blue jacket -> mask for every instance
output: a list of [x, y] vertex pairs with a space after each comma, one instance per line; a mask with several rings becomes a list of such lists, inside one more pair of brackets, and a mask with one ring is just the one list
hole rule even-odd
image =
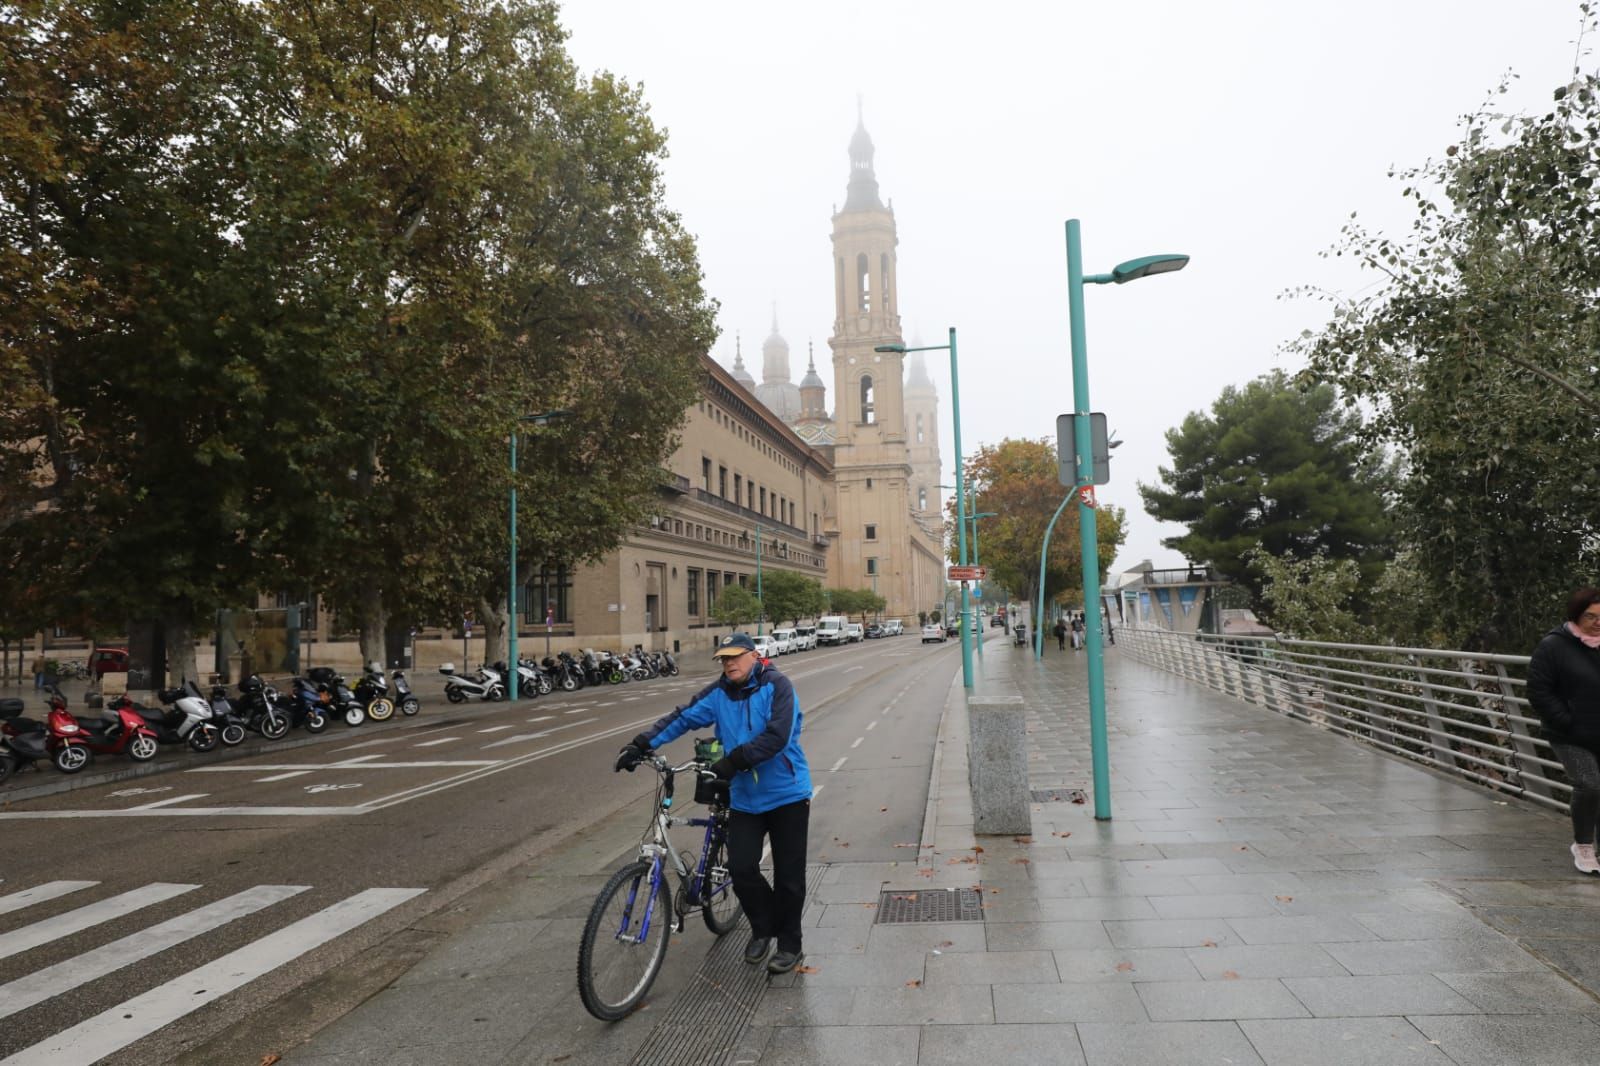
[[732, 809], [756, 815], [812, 796], [812, 788], [807, 761], [799, 743], [803, 717], [790, 680], [769, 664], [759, 664], [741, 686], [719, 677], [691, 698], [688, 703], [656, 722], [644, 735], [658, 748], [692, 730], [712, 725], [736, 771], [729, 788]]

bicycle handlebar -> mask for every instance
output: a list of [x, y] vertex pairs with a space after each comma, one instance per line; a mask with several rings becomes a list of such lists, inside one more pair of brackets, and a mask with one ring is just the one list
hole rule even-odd
[[692, 759], [678, 766], [671, 766], [667, 760], [658, 754], [652, 754], [647, 761], [659, 772], [666, 773], [679, 773], [694, 770], [698, 776], [715, 778], [717, 775], [710, 770], [708, 764], [696, 759]]

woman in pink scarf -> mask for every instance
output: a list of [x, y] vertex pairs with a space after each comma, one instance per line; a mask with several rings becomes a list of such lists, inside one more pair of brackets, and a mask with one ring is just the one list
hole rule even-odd
[[1528, 669], [1527, 698], [1542, 722], [1545, 736], [1565, 768], [1572, 791], [1570, 803], [1574, 842], [1570, 849], [1577, 869], [1586, 874], [1600, 874], [1595, 848], [1597, 819], [1600, 815], [1600, 705], [1600, 588], [1584, 587], [1576, 590], [1568, 600], [1565, 623], [1547, 634], [1533, 652]]

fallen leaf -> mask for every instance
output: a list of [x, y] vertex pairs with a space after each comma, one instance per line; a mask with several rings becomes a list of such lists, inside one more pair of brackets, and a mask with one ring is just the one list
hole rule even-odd
[[1086, 804], [1087, 800], [1085, 796], [1081, 794], [1077, 794], [1072, 797], [1071, 801], [1073, 804], [1082, 805]]
[[281, 1061], [281, 1055], [274, 1053], [267, 1053], [260, 1061], [259, 1066], [273, 1066]]
[[1217, 947], [1217, 943], [1214, 939], [1207, 938], [1202, 941], [1200, 946], [1204, 947], [1213, 948]]
[[1031, 860], [1025, 857], [1017, 857], [1010, 860], [1011, 864], [1016, 864], [1027, 865], [1031, 864]]
[[1068, 831], [1069, 832], [1054, 832], [1052, 836], [1063, 838], [1070, 837], [1072, 832]]
[[1250, 848], [1246, 845], [1240, 845], [1236, 847], [1236, 851], [1243, 852], [1247, 852]]
[[880, 807], [880, 812], [887, 812], [888, 808], [889, 807], [883, 806], [885, 807]]
[[912, 902], [918, 900], [918, 895], [913, 893], [914, 894], [902, 895], [901, 894], [891, 895], [893, 900]]
[[820, 972], [817, 967], [803, 965], [795, 967], [795, 972], [802, 974], [813, 974]]
[[1294, 898], [1293, 896], [1285, 895], [1279, 895], [1274, 898], [1279, 902], [1292, 902]]
[[1015, 843], [1024, 844], [1031, 844], [1034, 842], [1032, 836], [1020, 836], [1012, 838]]
[[920, 988], [922, 983], [919, 979], [914, 979], [906, 982], [905, 987], [912, 988]]
[[919, 846], [916, 842], [903, 842], [893, 844], [893, 848], [915, 848]]
[[1230, 970], [1222, 971], [1221, 977], [1226, 980], [1235, 980], [1239, 979], [1239, 975], [1234, 971]]
[[1134, 964], [1128, 961], [1124, 961], [1116, 964], [1115, 968], [1117, 972], [1132, 972], [1134, 969]]
[[972, 850], [976, 853], [983, 853], [985, 849], [980, 846], [975, 846]]
[[935, 947], [942, 948], [953, 947], [953, 942], [949, 940], [945, 940], [938, 943]]

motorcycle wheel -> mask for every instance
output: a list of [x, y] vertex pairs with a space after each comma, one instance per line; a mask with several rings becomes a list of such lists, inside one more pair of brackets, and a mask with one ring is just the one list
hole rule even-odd
[[325, 714], [319, 713], [310, 713], [305, 722], [305, 727], [307, 731], [313, 734], [318, 734], [326, 730], [329, 724], [329, 719]]
[[366, 714], [375, 721], [386, 721], [394, 715], [395, 705], [385, 697], [377, 697], [366, 707]]
[[236, 723], [230, 723], [222, 728], [220, 735], [222, 743], [228, 746], [236, 746], [244, 741], [246, 735], [244, 727]]
[[614, 685], [622, 683], [625, 679], [625, 675], [620, 671], [614, 671], [606, 677], [607, 682]]
[[364, 709], [359, 706], [351, 706], [344, 711], [343, 716], [346, 725], [350, 727], [356, 727], [362, 724], [366, 719], [366, 713]]
[[400, 707], [401, 712], [407, 716], [414, 716], [420, 711], [420, 702], [414, 697], [408, 697], [402, 700]]
[[560, 687], [565, 691], [575, 691], [578, 687], [578, 682], [570, 676], [563, 678]]
[[647, 680], [650, 678], [649, 672], [641, 668], [634, 671], [631, 679], [640, 681]]
[[677, 666], [673, 665], [668, 668], [667, 672], [668, 676], [678, 676], [679, 670]]
[[465, 702], [466, 697], [459, 688], [453, 687], [448, 687], [445, 691], [446, 696], [450, 703], [459, 704]]
[[139, 735], [131, 739], [125, 753], [133, 760], [137, 762], [145, 762], [152, 759], [157, 755], [158, 743], [154, 737], [146, 735]]
[[290, 727], [289, 720], [273, 711], [264, 716], [260, 723], [260, 731], [264, 737], [270, 740], [282, 739], [287, 733]]
[[54, 764], [59, 771], [70, 774], [79, 772], [87, 766], [91, 759], [91, 754], [86, 746], [78, 744], [69, 744], [58, 748], [52, 757]]
[[0, 754], [0, 783], [9, 778], [15, 768], [15, 763], [9, 755]]
[[199, 753], [205, 753], [214, 750], [218, 745], [220, 738], [218, 732], [214, 727], [207, 725], [195, 727], [188, 735], [187, 740], [188, 746], [193, 750]]
[[489, 701], [496, 702], [502, 701], [506, 699], [506, 691], [500, 684], [491, 685], [485, 696]]
[[549, 677], [541, 674], [538, 679], [538, 690], [541, 695], [548, 694], [553, 690], [554, 686]]

